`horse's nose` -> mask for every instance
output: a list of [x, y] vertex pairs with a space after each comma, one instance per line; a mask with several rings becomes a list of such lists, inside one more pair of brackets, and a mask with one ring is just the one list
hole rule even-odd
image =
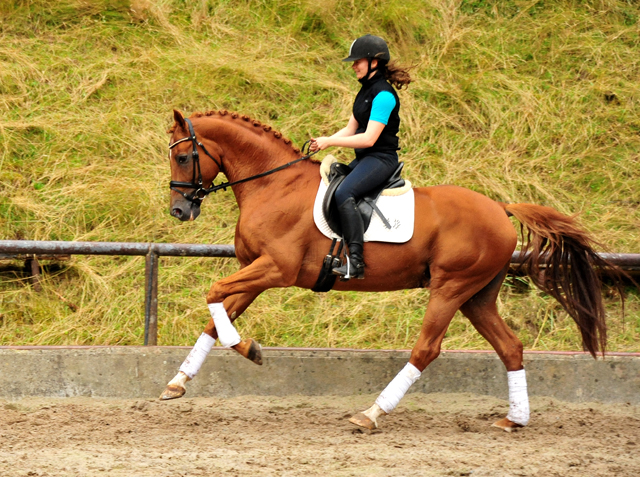
[[195, 220], [198, 216], [200, 212], [200, 208], [198, 204], [195, 203], [191, 204], [177, 202], [171, 206], [171, 210], [170, 214], [181, 221], [190, 221]]
[[178, 219], [183, 220], [183, 211], [182, 209], [178, 207], [174, 207], [171, 211], [171, 215]]

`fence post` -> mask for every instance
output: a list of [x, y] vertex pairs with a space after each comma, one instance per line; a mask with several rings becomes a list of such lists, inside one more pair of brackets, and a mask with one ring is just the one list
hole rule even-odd
[[31, 280], [33, 287], [36, 292], [42, 292], [41, 277], [41, 270], [37, 256], [38, 255], [34, 255], [28, 258], [25, 262], [26, 267], [27, 267], [31, 274]]
[[152, 244], [146, 257], [145, 276], [145, 323], [144, 346], [157, 346], [157, 326], [158, 284], [158, 277], [159, 255], [154, 249]]

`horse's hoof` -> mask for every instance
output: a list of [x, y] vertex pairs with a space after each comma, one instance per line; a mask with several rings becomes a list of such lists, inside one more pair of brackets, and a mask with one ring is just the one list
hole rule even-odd
[[517, 429], [525, 427], [521, 425], [513, 422], [507, 418], [506, 417], [492, 424], [492, 427], [500, 428], [506, 432], [512, 432]]
[[377, 427], [376, 423], [373, 421], [363, 413], [358, 413], [349, 419], [349, 423], [350, 422], [358, 426], [363, 427], [367, 429], [372, 430], [376, 429]]
[[176, 399], [182, 397], [186, 393], [186, 389], [184, 387], [176, 385], [168, 385], [164, 391], [161, 395], [159, 399], [162, 400], [167, 400]]
[[262, 359], [261, 346], [258, 342], [250, 338], [242, 341], [233, 347], [236, 351], [244, 357], [248, 359], [258, 365], [262, 365], [263, 363]]

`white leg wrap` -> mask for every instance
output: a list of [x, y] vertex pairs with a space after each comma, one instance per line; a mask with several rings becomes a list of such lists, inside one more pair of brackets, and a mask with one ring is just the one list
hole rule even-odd
[[195, 345], [179, 369], [191, 379], [197, 374], [205, 359], [215, 343], [215, 340], [210, 336], [205, 333], [202, 333]]
[[224, 348], [229, 348], [241, 342], [241, 338], [232, 324], [222, 303], [213, 303], [208, 305], [211, 315], [213, 319], [220, 343]]
[[507, 373], [508, 377], [509, 397], [509, 411], [507, 418], [513, 422], [525, 426], [529, 423], [530, 412], [525, 371], [525, 369], [515, 371], [510, 371]]
[[378, 397], [375, 402], [384, 412], [388, 414], [394, 409], [413, 383], [421, 376], [421, 372], [416, 367], [410, 363], [408, 363], [389, 384]]

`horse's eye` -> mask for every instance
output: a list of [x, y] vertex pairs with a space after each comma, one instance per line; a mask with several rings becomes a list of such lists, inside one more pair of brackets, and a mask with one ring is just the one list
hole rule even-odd
[[179, 164], [185, 164], [188, 160], [188, 154], [183, 153], [176, 155], [176, 159]]

